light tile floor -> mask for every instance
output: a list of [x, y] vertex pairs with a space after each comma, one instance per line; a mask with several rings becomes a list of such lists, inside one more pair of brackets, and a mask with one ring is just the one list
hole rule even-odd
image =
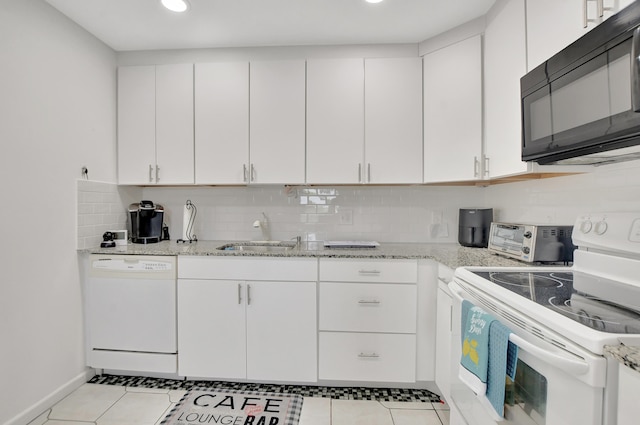
[[[85, 384], [38, 417], [29, 425], [158, 425], [174, 405], [181, 399], [186, 391], [117, 386], [111, 385]], [[436, 403], [408, 402], [410, 403], [345, 400], [334, 400], [327, 398], [305, 397], [299, 425], [449, 425], [449, 411], [446, 405]]]

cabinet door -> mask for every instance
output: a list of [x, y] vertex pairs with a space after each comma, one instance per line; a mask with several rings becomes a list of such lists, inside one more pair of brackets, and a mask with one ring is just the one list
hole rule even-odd
[[482, 74], [481, 37], [478, 35], [424, 56], [424, 182], [439, 182], [472, 180], [481, 178], [480, 165], [482, 154]]
[[640, 385], [640, 373], [623, 364], [619, 364], [618, 402], [617, 425], [628, 425], [637, 424], [640, 413], [640, 407], [637, 396]]
[[521, 160], [521, 136], [520, 79], [526, 72], [525, 4], [524, 0], [510, 0], [487, 18], [487, 27], [485, 31], [484, 69], [485, 119], [485, 154], [487, 158], [484, 171], [486, 177], [492, 178], [527, 172], [527, 164]]
[[156, 175], [156, 183], [163, 184], [194, 184], [194, 157], [193, 64], [178, 64], [176, 65], [162, 65], [156, 67], [156, 162], [157, 166]]
[[[452, 297], [442, 289], [438, 287], [437, 296], [436, 343], [435, 342], [436, 356], [435, 381], [443, 396], [447, 400], [451, 400], [450, 395], [450, 383], [451, 365], [452, 361], [451, 357], [452, 325]], [[443, 281], [442, 285], [447, 285]]]
[[235, 63], [212, 63], [195, 65], [195, 177], [197, 184], [242, 184], [248, 182], [249, 138], [249, 65], [246, 61]]
[[118, 184], [148, 184], [153, 182], [156, 162], [155, 133], [155, 66], [128, 66], [118, 68], [118, 109], [117, 113], [118, 127]]
[[422, 183], [422, 58], [417, 58], [365, 59], [365, 159], [364, 182], [377, 184]]
[[307, 183], [322, 184], [361, 183], [364, 151], [364, 59], [319, 59], [307, 61]]
[[[589, 0], [535, 0], [526, 2], [528, 71], [533, 69], [608, 18], [633, 2], [629, 0], [603, 0], [603, 16], [600, 17], [597, 8], [597, 2]], [[587, 6], [586, 28], [584, 10], [585, 1]]]
[[255, 380], [269, 380], [303, 382], [317, 382], [317, 333], [316, 310], [316, 282], [273, 282], [247, 282], [247, 378]]
[[250, 62], [250, 182], [266, 184], [296, 184], [305, 183], [305, 60], [292, 60], [288, 61]]
[[178, 279], [178, 373], [182, 376], [234, 379], [244, 379], [246, 375], [245, 291], [244, 284], [235, 281], [200, 280]]

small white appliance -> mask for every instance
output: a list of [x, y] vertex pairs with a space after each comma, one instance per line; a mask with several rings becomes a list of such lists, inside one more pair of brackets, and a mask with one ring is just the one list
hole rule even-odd
[[605, 345], [640, 344], [640, 213], [609, 213], [605, 214], [589, 214], [578, 217], [574, 225], [573, 242], [576, 246], [573, 266], [491, 268], [487, 267], [465, 267], [457, 269], [449, 287], [454, 298], [451, 381], [451, 425], [496, 425], [472, 391], [457, 378], [461, 349], [461, 301], [465, 299], [489, 312], [512, 331], [511, 339], [519, 348], [516, 378], [508, 392], [514, 395], [505, 402], [505, 424], [532, 425], [616, 425], [617, 363], [603, 355]]
[[121, 371], [150, 372], [169, 374], [177, 373], [177, 361], [176, 258], [172, 256], [104, 255], [90, 255], [89, 266], [89, 277], [86, 290], [87, 358], [87, 365], [94, 368]]

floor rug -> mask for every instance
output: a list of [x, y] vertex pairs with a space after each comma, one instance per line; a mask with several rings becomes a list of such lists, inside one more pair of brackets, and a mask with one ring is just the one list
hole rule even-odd
[[113, 385], [142, 388], [152, 388], [172, 390], [209, 390], [216, 391], [221, 390], [265, 392], [283, 394], [293, 394], [305, 397], [318, 397], [345, 400], [369, 400], [393, 402], [440, 402], [440, 396], [425, 389], [411, 388], [380, 388], [358, 387], [344, 387], [304, 385], [270, 384], [259, 383], [177, 379], [156, 378], [148, 377], [103, 374], [94, 376], [89, 382], [94, 384]]
[[298, 395], [268, 393], [248, 391], [204, 390], [193, 390], [187, 392], [176, 406], [160, 424], [165, 425], [213, 424], [234, 425], [294, 425], [298, 424], [303, 401], [302, 397]]

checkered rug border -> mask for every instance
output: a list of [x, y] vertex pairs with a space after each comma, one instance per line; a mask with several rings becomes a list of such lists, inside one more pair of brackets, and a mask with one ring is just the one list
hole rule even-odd
[[95, 376], [88, 382], [95, 384], [114, 385], [145, 388], [155, 388], [173, 390], [218, 390], [249, 391], [300, 395], [304, 397], [318, 397], [345, 400], [369, 400], [393, 402], [440, 402], [440, 396], [425, 389], [396, 388], [337, 387], [248, 383], [242, 383], [218, 381], [181, 380], [145, 377], [137, 377], [105, 374]]

